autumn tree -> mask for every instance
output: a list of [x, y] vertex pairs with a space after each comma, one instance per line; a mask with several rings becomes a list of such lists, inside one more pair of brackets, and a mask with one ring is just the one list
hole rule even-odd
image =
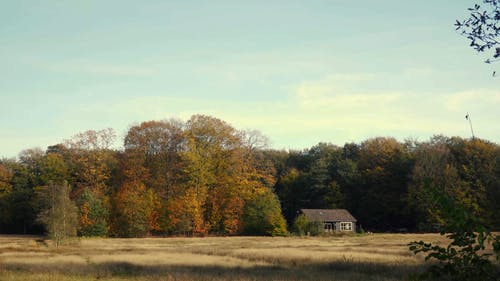
[[114, 197], [115, 219], [114, 226], [115, 234], [121, 237], [143, 237], [149, 234], [151, 229], [156, 228], [155, 205], [156, 198], [154, 193], [151, 189], [147, 189], [142, 183], [135, 181], [124, 182], [120, 187]]
[[[237, 196], [233, 196], [227, 207], [232, 211], [228, 217], [227, 215], [225, 224], [229, 226], [229, 234], [241, 233], [245, 229], [241, 226], [245, 224], [244, 212], [250, 210], [246, 208], [256, 202], [257, 198], [270, 192], [274, 195], [272, 188], [276, 182], [276, 169], [271, 160], [267, 158], [264, 151], [267, 147], [269, 142], [268, 138], [258, 131], [254, 130], [248, 130], [238, 132], [240, 139], [240, 146], [233, 151], [235, 171], [233, 177], [236, 188], [233, 190], [237, 191]], [[277, 200], [279, 209], [279, 218], [283, 219], [281, 208]], [[279, 235], [274, 230], [272, 235]], [[278, 220], [277, 216], [273, 217]]]
[[186, 164], [185, 173], [187, 177], [186, 188], [194, 190], [197, 207], [192, 209], [200, 212], [205, 220], [203, 225], [196, 226], [200, 232], [209, 231], [223, 233], [233, 233], [237, 230], [235, 220], [241, 212], [243, 206], [236, 181], [239, 167], [235, 162], [235, 152], [241, 145], [241, 140], [238, 136], [236, 130], [224, 121], [212, 117], [201, 115], [194, 115], [186, 124], [186, 136], [187, 148], [183, 158]]
[[184, 180], [184, 163], [181, 158], [181, 154], [185, 149], [185, 141], [183, 129], [184, 125], [181, 121], [173, 119], [168, 120], [144, 122], [139, 125], [135, 125], [130, 128], [125, 138], [124, 143], [126, 153], [130, 154], [134, 154], [136, 159], [140, 158], [142, 167], [148, 172], [141, 180], [148, 188], [152, 188], [158, 197], [160, 203], [158, 212], [159, 214], [159, 223], [164, 231], [168, 231], [172, 229], [171, 216], [168, 210], [176, 199], [182, 193], [181, 184]]
[[70, 140], [65, 141], [64, 146], [67, 149], [62, 149], [63, 154], [66, 158], [71, 172], [71, 181], [74, 186], [71, 197], [76, 198], [79, 210], [79, 233], [83, 235], [96, 236], [102, 236], [106, 235], [107, 225], [109, 220], [108, 213], [105, 209], [109, 209], [110, 182], [112, 173], [116, 166], [116, 153], [110, 149], [115, 139], [115, 133], [111, 128], [98, 131], [90, 130], [76, 135]]
[[47, 153], [40, 158], [38, 165], [40, 176], [39, 175], [41, 185], [47, 185], [50, 181], [56, 182], [60, 182], [67, 181], [69, 177], [69, 172], [66, 164], [64, 159], [61, 155], [53, 153]]
[[38, 221], [44, 225], [49, 236], [57, 247], [65, 240], [76, 235], [77, 223], [77, 210], [76, 206], [69, 196], [70, 194], [70, 188], [67, 182], [57, 183], [51, 181], [45, 188], [39, 190], [39, 199], [44, 206], [42, 210], [38, 215]]
[[484, 219], [486, 225], [500, 227], [497, 219], [499, 209], [498, 200], [499, 202], [500, 175], [497, 173], [499, 169], [498, 164], [499, 153], [498, 146], [487, 141], [476, 138], [475, 139], [467, 140], [455, 137], [448, 140], [448, 146], [453, 157], [453, 164], [456, 168], [459, 179], [459, 183], [454, 191], [458, 202], [468, 208], [474, 214], [479, 217]]
[[103, 202], [103, 200], [97, 197], [96, 194], [89, 189], [84, 189], [80, 195], [77, 200], [77, 205], [79, 206], [78, 219], [78, 235], [81, 236], [91, 237], [92, 236], [106, 236], [108, 233], [108, 225], [109, 211]]
[[5, 196], [9, 194], [12, 190], [11, 186], [10, 181], [13, 175], [13, 171], [8, 168], [10, 167], [6, 167], [4, 164], [0, 163], [0, 198]]
[[239, 132], [241, 140], [241, 145], [235, 152], [236, 161], [239, 165], [241, 178], [239, 184], [249, 187], [245, 189], [251, 191], [262, 189], [260, 188], [270, 188], [274, 186], [276, 182], [277, 168], [271, 159], [266, 154], [270, 150], [266, 150], [269, 144], [269, 139], [260, 132], [256, 130], [248, 130]]
[[168, 215], [166, 218], [168, 223], [166, 229], [169, 233], [185, 235], [187, 236], [204, 234], [206, 233], [204, 213], [204, 209], [200, 201], [200, 200], [204, 200], [197, 191], [196, 188], [191, 188], [187, 187], [170, 200], [167, 207]]
[[71, 140], [66, 140], [64, 144], [69, 150], [68, 160], [73, 169], [75, 185], [75, 195], [78, 195], [86, 188], [99, 195], [105, 194], [114, 164], [116, 166], [116, 160], [113, 151], [109, 149], [113, 143], [116, 136], [113, 130], [109, 128], [98, 131], [91, 130], [75, 135]]
[[144, 165], [142, 156], [133, 152], [129, 151], [120, 156], [119, 173], [120, 180], [117, 189], [112, 196], [113, 211], [112, 213], [111, 234], [122, 237], [143, 237], [151, 233], [151, 231], [156, 231], [160, 230], [158, 223], [158, 209], [159, 202], [156, 194], [152, 188], [148, 188], [143, 182], [148, 176], [148, 172]]
[[10, 197], [12, 193], [12, 189], [11, 180], [13, 176], [13, 171], [7, 166], [0, 162], [0, 226], [5, 225], [9, 223], [12, 215], [11, 212]]

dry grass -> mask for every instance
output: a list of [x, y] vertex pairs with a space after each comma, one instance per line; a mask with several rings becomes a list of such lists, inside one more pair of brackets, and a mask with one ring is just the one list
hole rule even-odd
[[0, 280], [160, 280], [237, 280], [241, 281], [256, 280], [403, 280], [423, 268], [423, 259], [410, 253], [406, 245], [411, 241], [420, 240], [431, 242], [444, 242], [441, 236], [433, 234], [379, 234], [377, 235], [321, 237], [294, 237], [282, 238], [258, 237], [161, 238], [131, 239], [82, 239], [56, 249], [34, 237], [10, 236], [0, 236]]

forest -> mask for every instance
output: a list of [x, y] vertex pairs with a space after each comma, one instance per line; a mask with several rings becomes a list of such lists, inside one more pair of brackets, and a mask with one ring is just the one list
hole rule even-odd
[[175, 120], [149, 121], [130, 126], [120, 149], [114, 147], [116, 135], [113, 129], [89, 130], [43, 150], [38, 148], [26, 149], [15, 159], [0, 159], [0, 233], [44, 234], [43, 213], [47, 211], [47, 198], [54, 186], [68, 186], [70, 202], [76, 209], [77, 234], [82, 236], [139, 237], [155, 235], [203, 236], [208, 235], [288, 235], [300, 208], [346, 208], [358, 219], [360, 230], [381, 232], [436, 232], [442, 222], [439, 206], [435, 204], [433, 193], [437, 190], [464, 206], [487, 226], [496, 230], [500, 229], [500, 145], [477, 138], [468, 139], [438, 135], [424, 142], [409, 139], [402, 142], [390, 137], [375, 137], [356, 143], [347, 143], [342, 146], [324, 142], [303, 150], [277, 150], [268, 148], [268, 139], [258, 131], [240, 130], [218, 118], [202, 115], [193, 115], [188, 121]]

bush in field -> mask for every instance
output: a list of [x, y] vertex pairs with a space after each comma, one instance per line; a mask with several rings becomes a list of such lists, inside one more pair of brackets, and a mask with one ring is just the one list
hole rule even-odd
[[309, 235], [316, 236], [322, 233], [322, 224], [319, 222], [315, 222], [309, 221], [305, 215], [304, 214], [300, 214], [296, 219], [294, 223], [293, 228], [294, 233], [301, 236], [305, 235]]
[[307, 234], [307, 230], [309, 222], [309, 221], [304, 214], [300, 214], [296, 219], [294, 222], [293, 227], [293, 232], [297, 235], [302, 236]]
[[248, 235], [261, 235], [282, 236], [286, 236], [288, 233], [286, 227], [286, 222], [282, 214], [279, 201], [276, 195], [270, 190], [265, 190], [265, 191], [257, 194], [247, 201], [244, 208], [243, 219], [243, 232]]
[[57, 247], [66, 239], [70, 237], [76, 236], [77, 223], [77, 208], [75, 204], [69, 197], [70, 189], [69, 185], [65, 182], [61, 184], [57, 184], [51, 181], [48, 186], [40, 188], [38, 193], [39, 199], [44, 207], [38, 216], [38, 221], [44, 225], [47, 231], [48, 235], [53, 241]]
[[[435, 260], [438, 262], [430, 266], [426, 272], [418, 277], [423, 280], [433, 280], [468, 281], [480, 280], [487, 281], [496, 281], [500, 280], [500, 274], [499, 265], [491, 260], [493, 255], [498, 262], [500, 259], [500, 236], [493, 234], [485, 228], [478, 217], [472, 214], [468, 209], [442, 194], [433, 191], [436, 204], [440, 207], [441, 214], [445, 222], [445, 226], [440, 235], [446, 235], [451, 241], [449, 245], [445, 247], [422, 241], [414, 241], [409, 244], [410, 250], [416, 254], [421, 252], [428, 253], [425, 260]], [[493, 252], [486, 250], [489, 244], [493, 249]]]

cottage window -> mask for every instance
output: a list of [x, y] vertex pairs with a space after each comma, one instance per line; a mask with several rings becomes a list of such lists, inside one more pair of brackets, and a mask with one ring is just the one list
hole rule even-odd
[[341, 222], [340, 225], [340, 230], [343, 231], [352, 231], [352, 222]]

